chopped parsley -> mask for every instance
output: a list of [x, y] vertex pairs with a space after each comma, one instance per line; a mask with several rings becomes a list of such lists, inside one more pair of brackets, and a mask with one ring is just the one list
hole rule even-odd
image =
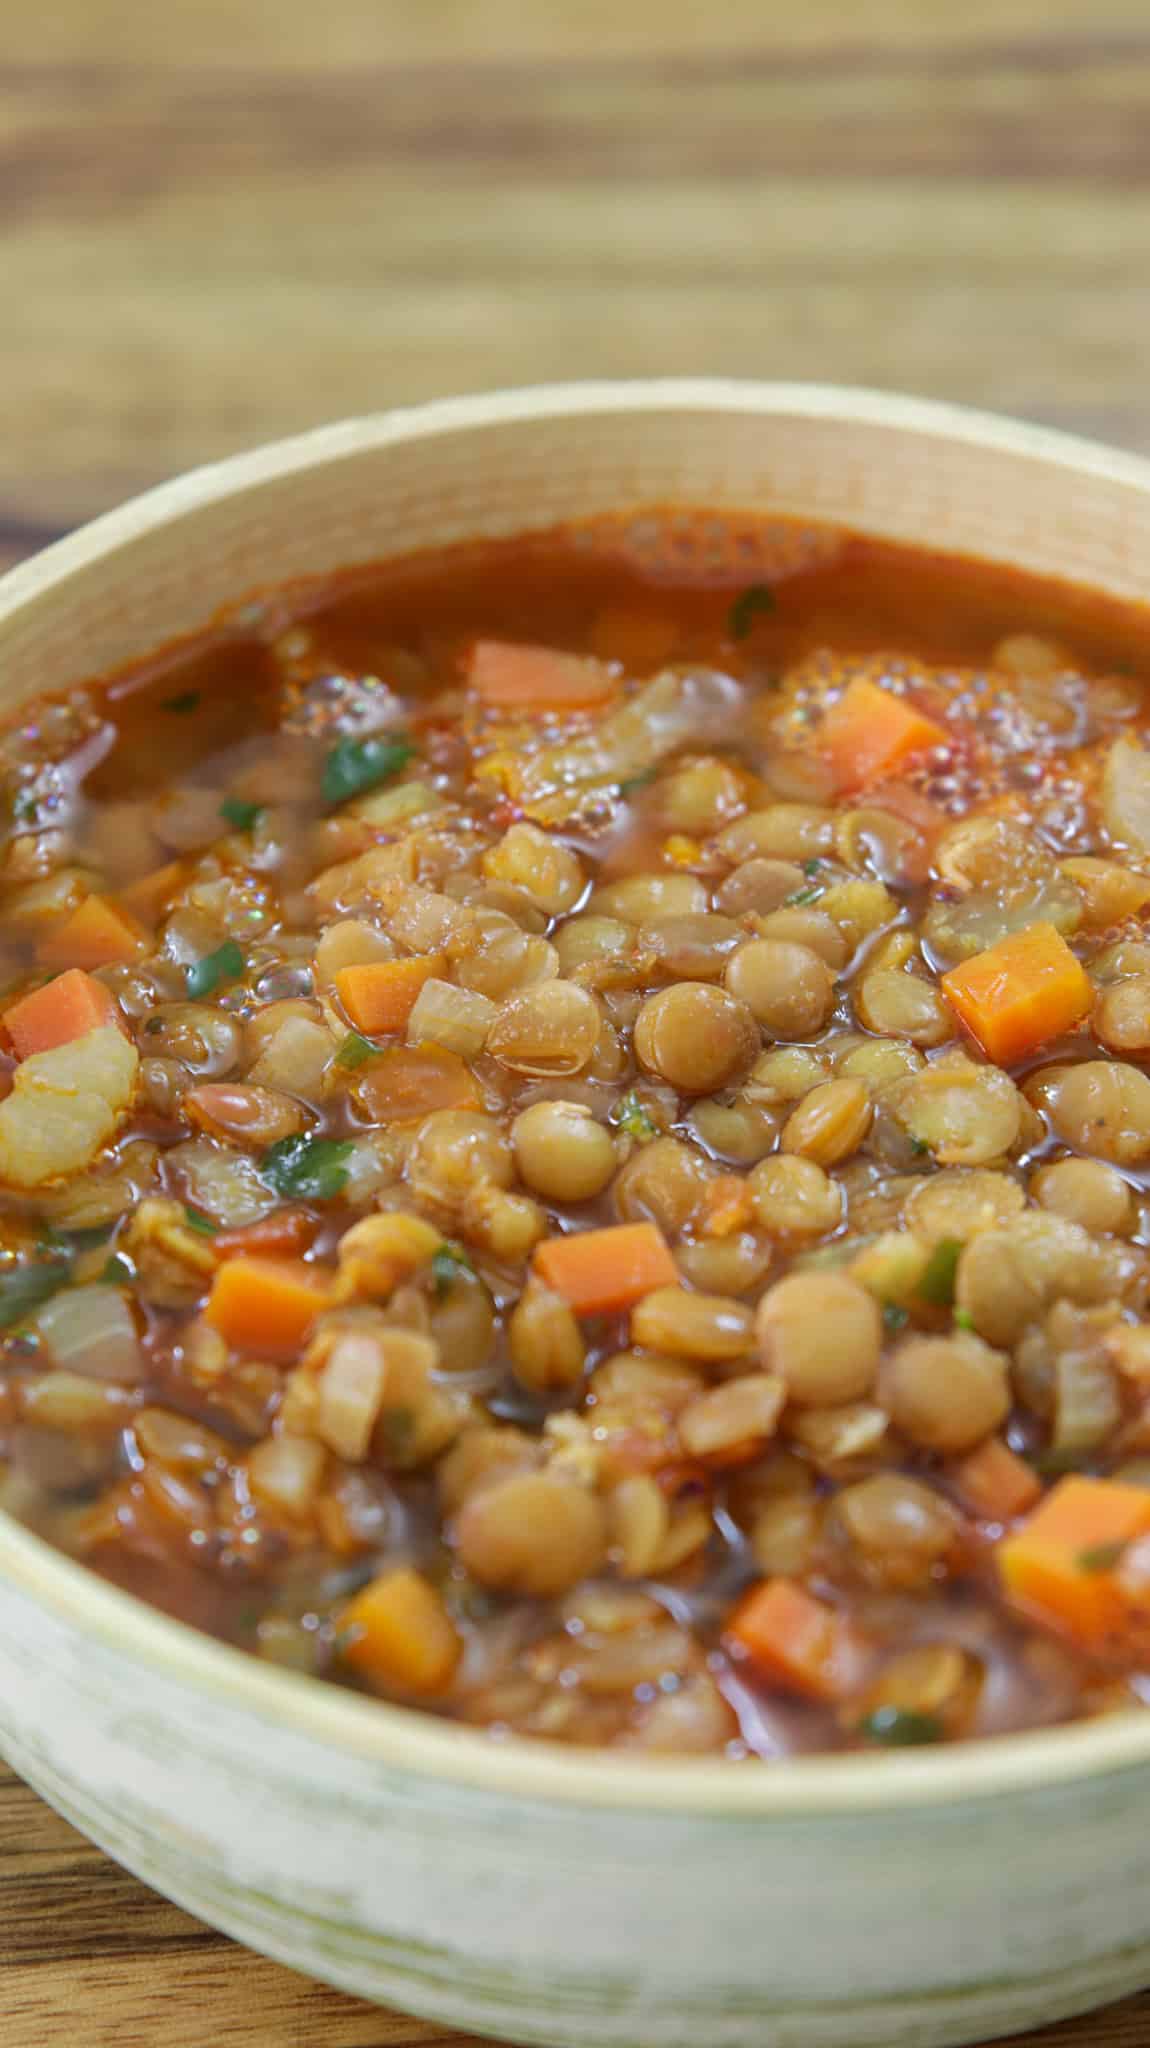
[[184, 1212], [186, 1224], [192, 1231], [205, 1236], [213, 1236], [217, 1233], [218, 1227], [211, 1219], [190, 1206], [185, 1206]]
[[1088, 1547], [1078, 1552], [1076, 1561], [1081, 1570], [1088, 1573], [1103, 1573], [1111, 1571], [1120, 1563], [1128, 1545], [1123, 1542], [1116, 1541]]
[[628, 798], [636, 791], [648, 786], [654, 781], [658, 772], [657, 767], [651, 767], [619, 782], [619, 793], [622, 798]]
[[8, 1328], [20, 1322], [62, 1288], [70, 1278], [71, 1264], [57, 1259], [50, 1263], [24, 1265], [0, 1272], [0, 1328]]
[[755, 584], [750, 586], [737, 597], [731, 606], [728, 617], [728, 630], [734, 639], [741, 640], [749, 637], [757, 616], [772, 613], [776, 607], [775, 591], [768, 584]]
[[77, 1248], [72, 1238], [49, 1224], [43, 1227], [41, 1234], [33, 1248], [37, 1258], [48, 1260], [70, 1262]]
[[1082, 1470], [1084, 1453], [1065, 1449], [1050, 1448], [1029, 1457], [1028, 1461], [1040, 1476], [1046, 1478], [1058, 1477]]
[[389, 780], [403, 768], [417, 750], [405, 737], [375, 738], [341, 740], [329, 753], [324, 764], [321, 786], [322, 801], [328, 805], [339, 805]]
[[815, 886], [809, 886], [793, 892], [784, 899], [786, 906], [805, 906], [815, 903], [823, 893], [821, 887]]
[[376, 1053], [377, 1049], [367, 1037], [357, 1031], [352, 1030], [347, 1033], [340, 1045], [335, 1057], [335, 1063], [342, 1068], [352, 1070], [359, 1068]]
[[930, 1156], [931, 1148], [927, 1141], [918, 1137], [911, 1137], [911, 1151], [917, 1157]]
[[237, 941], [228, 940], [212, 952], [186, 968], [187, 995], [193, 1000], [202, 998], [212, 993], [222, 982], [236, 980], [245, 972], [245, 957]]
[[219, 807], [221, 817], [241, 832], [251, 831], [262, 815], [264, 807], [258, 803], [244, 800], [237, 797], [227, 797], [221, 803]]
[[278, 1141], [267, 1148], [260, 1159], [259, 1172], [264, 1182], [283, 1198], [321, 1201], [333, 1199], [343, 1191], [348, 1179], [346, 1163], [353, 1150], [352, 1141], [297, 1135]]
[[866, 1740], [884, 1747], [897, 1748], [929, 1745], [941, 1741], [945, 1732], [941, 1722], [936, 1716], [892, 1706], [877, 1708], [861, 1723], [860, 1732]]
[[196, 690], [189, 690], [162, 701], [162, 708], [176, 714], [187, 715], [197, 710], [201, 701], [201, 693]]
[[465, 1250], [453, 1241], [447, 1240], [436, 1249], [431, 1261], [432, 1278], [436, 1295], [441, 1298], [449, 1292], [461, 1273], [474, 1274], [474, 1268]]
[[616, 1108], [615, 1119], [618, 1128], [641, 1144], [649, 1142], [659, 1135], [658, 1128], [636, 1091], [631, 1090], [621, 1098]]
[[934, 1306], [947, 1307], [953, 1303], [957, 1268], [963, 1247], [960, 1241], [943, 1237], [935, 1246], [931, 1253], [916, 1290], [920, 1299]]
[[805, 875], [811, 878], [820, 873], [823, 864], [820, 858], [812, 857], [803, 861], [802, 868]]
[[114, 1285], [128, 1285], [134, 1277], [135, 1270], [130, 1260], [123, 1254], [117, 1252], [110, 1255], [100, 1273], [100, 1281], [105, 1284]]
[[27, 822], [36, 816], [39, 808], [39, 799], [35, 790], [28, 788], [17, 791], [12, 804], [12, 814], [15, 822]]
[[966, 1331], [973, 1331], [975, 1326], [973, 1317], [969, 1310], [959, 1307], [954, 1310], [954, 1322], [957, 1327]]
[[388, 1455], [393, 1459], [402, 1461], [409, 1454], [415, 1435], [415, 1417], [409, 1408], [398, 1407], [385, 1409], [380, 1416], [378, 1426]]
[[885, 1302], [882, 1310], [884, 1326], [889, 1332], [897, 1332], [905, 1327], [909, 1319], [908, 1312], [906, 1308], [894, 1302]]

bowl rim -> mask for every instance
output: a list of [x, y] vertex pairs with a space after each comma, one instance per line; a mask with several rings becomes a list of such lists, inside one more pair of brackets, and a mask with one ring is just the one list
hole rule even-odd
[[[225, 1706], [380, 1768], [486, 1795], [564, 1807], [607, 1808], [753, 1822], [936, 1808], [1077, 1784], [1150, 1765], [1150, 1715], [1142, 1710], [917, 1754], [796, 1757], [781, 1764], [736, 1768], [725, 1758], [647, 1758], [489, 1734], [269, 1666], [161, 1612], [105, 1581], [0, 1510], [0, 1579], [31, 1598], [61, 1624]], [[1094, 441], [954, 404], [850, 386], [705, 378], [545, 384], [444, 399], [336, 422], [197, 468], [130, 499], [0, 577], [0, 621], [146, 534], [263, 483], [426, 436], [605, 412], [748, 412], [898, 429], [1045, 463], [1065, 474], [1100, 477], [1150, 496], [1150, 461]]]

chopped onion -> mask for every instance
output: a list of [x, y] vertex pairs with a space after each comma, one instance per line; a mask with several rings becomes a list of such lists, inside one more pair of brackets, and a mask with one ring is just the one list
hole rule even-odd
[[436, 978], [424, 982], [407, 1023], [409, 1044], [434, 1043], [467, 1059], [477, 1057], [483, 1050], [489, 1030], [497, 1015], [497, 1006], [484, 995]]
[[1107, 758], [1102, 785], [1102, 809], [1105, 826], [1112, 840], [1140, 852], [1150, 850], [1150, 754], [1131, 735], [1123, 735], [1114, 741]]
[[304, 1017], [288, 1016], [269, 1039], [248, 1077], [251, 1083], [307, 1098], [322, 1093], [323, 1080], [335, 1049], [333, 1038], [324, 1025]]
[[379, 1340], [369, 1333], [349, 1330], [338, 1337], [326, 1360], [319, 1380], [318, 1434], [332, 1450], [351, 1463], [365, 1459], [384, 1399], [387, 1367]]
[[255, 1162], [242, 1154], [222, 1151], [211, 1142], [196, 1140], [173, 1147], [166, 1157], [168, 1167], [178, 1173], [183, 1182], [191, 1205], [201, 1210], [222, 1227], [239, 1228], [255, 1222], [269, 1213], [276, 1203], [276, 1194], [261, 1178]]
[[1096, 1352], [1084, 1349], [1063, 1352], [1056, 1358], [1054, 1382], [1054, 1427], [1052, 1446], [1055, 1451], [1078, 1454], [1094, 1450], [1104, 1443], [1121, 1421], [1122, 1411], [1114, 1373], [1104, 1358]]
[[58, 1369], [86, 1377], [129, 1384], [143, 1378], [144, 1366], [132, 1313], [123, 1292], [113, 1287], [97, 1284], [68, 1289], [56, 1296], [37, 1313], [36, 1326]]
[[253, 1447], [246, 1462], [252, 1495], [271, 1507], [292, 1515], [303, 1515], [310, 1506], [321, 1484], [327, 1459], [324, 1446], [314, 1439], [284, 1434], [265, 1439]]

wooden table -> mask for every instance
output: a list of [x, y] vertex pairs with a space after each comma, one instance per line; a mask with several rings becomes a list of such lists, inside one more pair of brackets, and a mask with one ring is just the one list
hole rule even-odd
[[[13, 560], [131, 491], [192, 463], [334, 416], [437, 393], [572, 376], [702, 372], [847, 380], [946, 396], [1024, 414], [1150, 450], [1150, 15], [1143, 0], [812, 0], [795, 11], [752, 0], [403, 0], [58, 0], [36, 7], [9, 1], [0, 38], [0, 561]], [[11, 1777], [0, 1777], [0, 2038], [22, 2048], [374, 2048], [444, 2039], [439, 2030], [373, 2011], [236, 1949], [119, 1872]], [[1035, 2048], [1135, 2048], [1150, 2035], [1150, 1998], [1036, 2038]]]

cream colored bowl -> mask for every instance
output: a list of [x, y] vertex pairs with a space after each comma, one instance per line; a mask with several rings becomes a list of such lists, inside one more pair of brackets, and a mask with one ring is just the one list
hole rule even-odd
[[[983, 2039], [1097, 2004], [1150, 1982], [1150, 1713], [930, 1755], [805, 1761], [777, 1768], [648, 1761], [503, 1743], [263, 1667], [121, 1596], [0, 1516], [0, 1748], [35, 1787], [107, 1851], [197, 1915], [273, 1956], [358, 1993], [461, 2027], [529, 2042], [647, 2048], [916, 2048]], [[1150, 465], [1043, 432], [930, 404], [820, 388], [688, 382], [569, 387], [450, 402], [341, 425], [201, 471], [148, 495], [50, 550], [0, 583], [0, 687], [5, 705], [82, 678], [200, 624], [222, 603], [268, 582], [469, 536], [511, 533], [609, 509], [676, 502], [814, 516], [889, 537], [974, 553], [1136, 596], [1150, 578]]]

